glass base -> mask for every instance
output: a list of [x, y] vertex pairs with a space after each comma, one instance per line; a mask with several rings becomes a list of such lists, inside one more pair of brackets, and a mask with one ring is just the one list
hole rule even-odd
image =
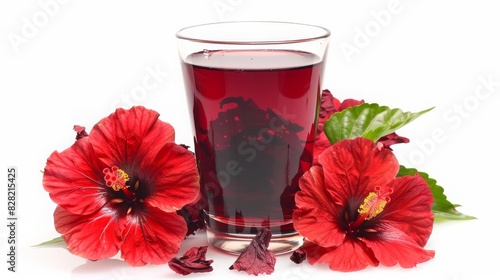
[[[218, 232], [209, 226], [210, 223], [207, 223], [207, 229], [206, 231], [209, 244], [227, 253], [232, 254], [239, 255], [243, 250], [247, 248], [251, 241], [255, 236], [255, 234], [242, 234], [232, 233]], [[279, 234], [273, 233], [268, 249], [272, 251], [277, 255], [284, 254], [292, 252], [303, 245], [303, 237], [295, 231], [287, 234]]]

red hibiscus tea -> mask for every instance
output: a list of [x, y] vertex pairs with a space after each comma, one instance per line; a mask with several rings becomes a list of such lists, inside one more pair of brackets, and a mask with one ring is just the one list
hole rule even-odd
[[207, 225], [207, 235], [211, 244], [226, 251], [236, 253], [244, 249], [262, 227], [270, 228], [273, 237], [269, 248], [278, 253], [287, 252], [299, 246], [302, 239], [293, 228], [292, 215], [295, 206], [294, 195], [298, 190], [298, 182], [303, 173], [311, 167], [312, 161], [324, 59], [316, 54], [296, 49], [264, 48], [236, 48], [230, 49], [214, 48], [191, 53], [181, 59], [189, 109], [193, 120], [195, 151], [201, 179], [200, 183]]

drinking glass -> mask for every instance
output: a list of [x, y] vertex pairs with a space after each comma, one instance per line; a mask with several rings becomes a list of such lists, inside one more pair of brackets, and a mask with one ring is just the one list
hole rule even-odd
[[237, 254], [247, 247], [251, 240], [263, 226], [269, 228], [273, 234], [268, 248], [278, 254], [292, 251], [302, 244], [302, 237], [293, 229], [292, 216], [295, 205], [294, 195], [299, 189], [299, 178], [311, 167], [319, 111], [321, 87], [330, 34], [329, 30], [319, 26], [299, 23], [281, 22], [247, 21], [211, 23], [183, 28], [176, 34], [188, 106], [192, 120], [195, 152], [200, 175], [201, 199], [204, 208], [208, 242], [226, 252]]

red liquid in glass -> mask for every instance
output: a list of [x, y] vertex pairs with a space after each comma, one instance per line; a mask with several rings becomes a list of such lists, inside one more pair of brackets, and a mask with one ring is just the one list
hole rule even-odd
[[311, 166], [319, 102], [320, 86], [323, 68], [319, 58], [311, 53], [277, 50], [255, 51], [207, 51], [190, 55], [183, 64], [189, 108], [193, 110], [192, 114], [195, 125], [195, 150], [201, 178], [201, 186], [208, 226], [214, 231], [232, 234], [255, 234], [261, 226], [269, 227], [273, 233], [285, 235], [294, 232], [291, 217], [295, 204], [294, 195], [298, 188], [298, 180]]

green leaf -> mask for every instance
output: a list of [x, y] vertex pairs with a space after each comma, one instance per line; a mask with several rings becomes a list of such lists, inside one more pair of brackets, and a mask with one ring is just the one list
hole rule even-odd
[[408, 112], [404, 112], [400, 109], [391, 109], [386, 106], [380, 106], [375, 103], [365, 103], [345, 109], [332, 115], [325, 123], [324, 128], [324, 133], [332, 144], [344, 139], [350, 139], [360, 137], [367, 138], [371, 140], [376, 141], [382, 137], [393, 132], [411, 122], [417, 118], [433, 109], [434, 107], [428, 109], [417, 113]]
[[32, 246], [33, 247], [37, 247], [49, 245], [57, 244], [65, 241], [64, 240], [62, 237], [57, 237], [53, 239], [52, 240], [46, 241], [36, 245]]
[[428, 174], [419, 171], [413, 168], [407, 168], [400, 164], [400, 169], [397, 175], [399, 177], [407, 175], [411, 176], [417, 173], [427, 182], [430, 188], [432, 194], [434, 198], [434, 202], [431, 209], [434, 215], [435, 221], [452, 220], [466, 220], [477, 219], [472, 216], [466, 215], [455, 209], [461, 205], [451, 203], [447, 198], [447, 197], [444, 193], [444, 188], [438, 185], [436, 179], [430, 178]]
[[475, 217], [469, 216], [462, 213], [453, 208], [454, 209], [450, 209], [447, 211], [433, 211], [435, 222], [443, 221], [448, 220], [469, 220], [476, 219]]

